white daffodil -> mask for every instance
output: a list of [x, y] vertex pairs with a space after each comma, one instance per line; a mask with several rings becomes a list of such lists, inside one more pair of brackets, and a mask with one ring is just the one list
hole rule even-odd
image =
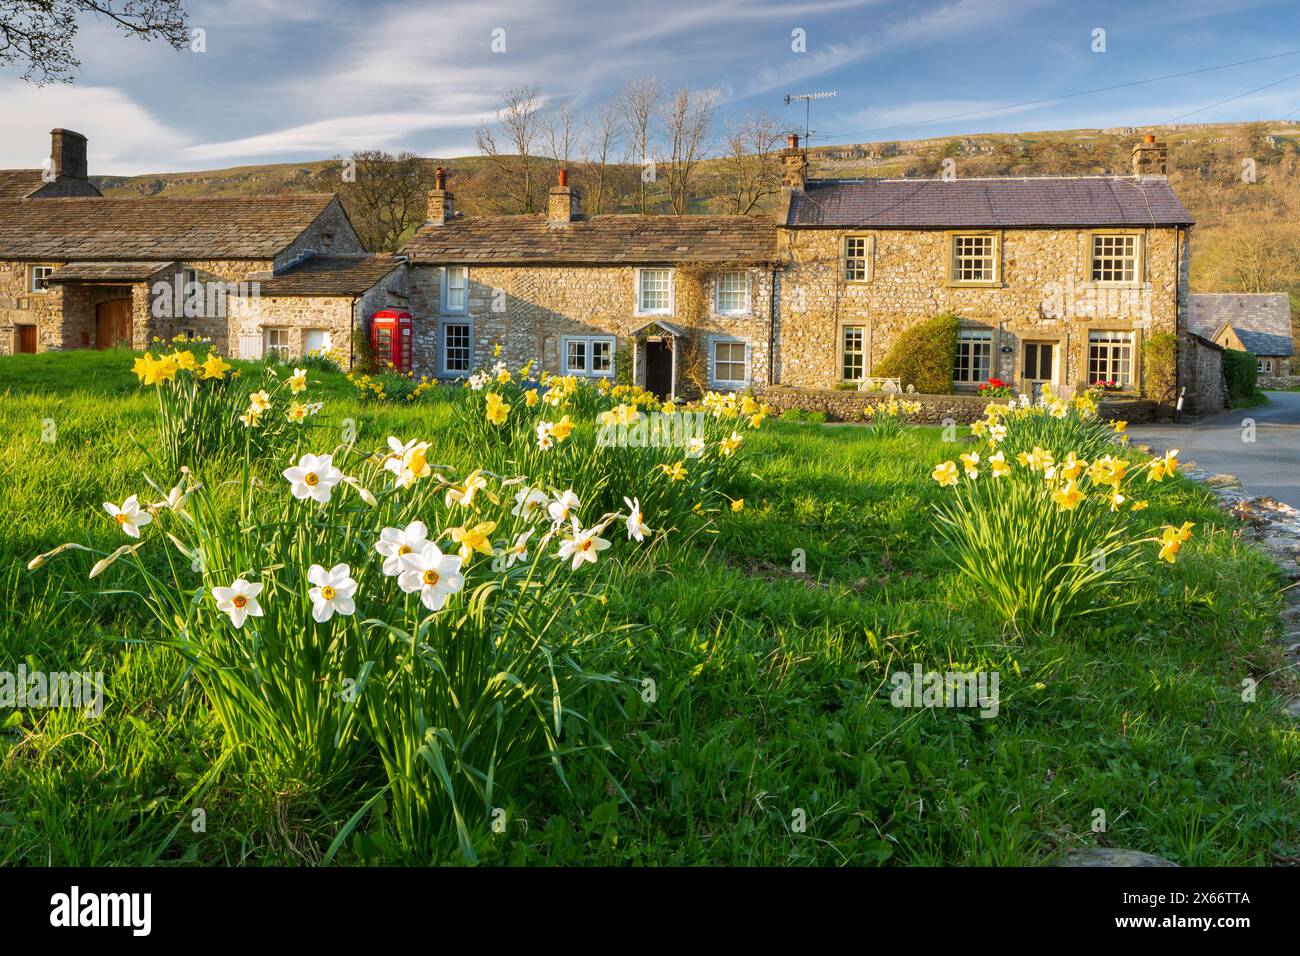
[[649, 527], [644, 523], [639, 498], [629, 499], [625, 496], [624, 501], [629, 509], [629, 514], [625, 521], [629, 540], [634, 539], [638, 542], [643, 542], [646, 534], [650, 532]]
[[330, 619], [336, 612], [346, 617], [355, 613], [355, 603], [353, 597], [358, 586], [357, 582], [352, 578], [349, 565], [339, 564], [328, 570], [317, 564], [313, 564], [308, 571], [308, 579], [315, 587], [309, 589], [309, 596], [313, 604], [312, 617], [317, 623], [322, 623]]
[[179, 512], [187, 501], [189, 496], [180, 486], [176, 486], [169, 491], [165, 499], [150, 506], [157, 509], [166, 508], [175, 512]]
[[555, 525], [560, 526], [574, 518], [572, 513], [580, 507], [580, 501], [570, 488], [564, 492], [548, 505], [548, 513]]
[[464, 578], [460, 571], [462, 560], [458, 555], [444, 555], [434, 542], [428, 541], [418, 550], [403, 555], [401, 559], [403, 569], [398, 579], [399, 587], [409, 593], [419, 592], [421, 601], [430, 610], [439, 610], [445, 603], [448, 595], [459, 591], [463, 588]]
[[572, 558], [572, 570], [576, 570], [585, 562], [596, 563], [598, 553], [610, 547], [609, 541], [599, 537], [599, 533], [605, 529], [599, 525], [587, 530], [581, 529], [576, 518], [572, 522], [572, 535], [561, 542], [556, 557], [563, 560]]
[[520, 517], [530, 521], [535, 519], [543, 509], [547, 507], [549, 499], [545, 492], [539, 489], [530, 487], [521, 489], [515, 496], [516, 505], [511, 512], [513, 516]]
[[706, 443], [704, 439], [698, 436], [693, 436], [686, 442], [686, 456], [690, 458], [697, 458], [703, 455], [706, 447]]
[[238, 578], [228, 587], [213, 587], [211, 592], [219, 610], [229, 615], [232, 624], [237, 628], [241, 628], [247, 616], [259, 617], [263, 616], [263, 611], [256, 598], [263, 588], [262, 583], [251, 583], [242, 578]]
[[392, 453], [384, 459], [384, 468], [396, 476], [398, 486], [406, 488], [411, 486], [418, 480], [431, 474], [432, 470], [427, 461], [428, 443], [414, 440], [403, 444], [394, 437], [390, 436], [387, 441]]
[[527, 559], [529, 540], [535, 529], [530, 528], [516, 537], [514, 544], [503, 552], [506, 558], [506, 569], [512, 567], [518, 561]]
[[462, 483], [448, 485], [445, 495], [445, 504], [449, 509], [454, 503], [466, 507], [470, 506], [477, 492], [486, 487], [487, 481], [482, 475], [480, 470], [476, 469], [468, 475]]
[[403, 556], [422, 548], [428, 539], [427, 527], [423, 522], [416, 520], [407, 525], [405, 529], [389, 527], [381, 531], [380, 539], [375, 545], [376, 551], [385, 558], [383, 565], [383, 573], [388, 576], [399, 576], [404, 569], [401, 560]]
[[342, 480], [342, 473], [332, 465], [332, 455], [317, 455], [307, 454], [302, 456], [297, 465], [283, 470], [283, 476], [290, 482], [292, 492], [295, 498], [302, 499], [311, 498], [322, 505], [330, 500], [332, 488]]
[[136, 495], [132, 495], [125, 500], [120, 507], [110, 502], [103, 502], [103, 508], [111, 516], [126, 535], [135, 538], [140, 538], [140, 528], [152, 522], [153, 518], [148, 512], [141, 509]]
[[538, 449], [545, 450], [553, 446], [554, 440], [551, 433], [554, 426], [553, 422], [542, 421], [536, 426], [537, 441]]

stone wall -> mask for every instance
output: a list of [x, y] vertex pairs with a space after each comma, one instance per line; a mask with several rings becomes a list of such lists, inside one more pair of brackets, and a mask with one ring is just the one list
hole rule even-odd
[[[862, 421], [865, 405], [889, 401], [889, 395], [829, 388], [810, 388], [782, 386], [755, 389], [756, 398], [770, 405], [776, 415], [790, 408], [825, 413], [830, 421]], [[1009, 399], [992, 399], [969, 395], [936, 395], [907, 394], [896, 396], [901, 400], [920, 402], [921, 412], [909, 417], [913, 421], [928, 424], [958, 423], [968, 424], [979, 419], [990, 402], [1005, 403]], [[1107, 419], [1138, 423], [1152, 421], [1157, 413], [1156, 403], [1135, 399], [1118, 399], [1101, 401], [1100, 414]]]
[[[562, 339], [566, 336], [610, 335], [616, 337], [616, 361], [631, 361], [632, 334], [659, 319], [683, 329], [687, 339], [676, 355], [678, 394], [694, 394], [711, 380], [709, 337], [730, 336], [748, 345], [750, 385], [767, 382], [771, 279], [766, 269], [737, 266], [720, 267], [747, 271], [750, 283], [750, 310], [745, 316], [717, 315], [712, 307], [715, 269], [681, 265], [674, 270], [674, 308], [669, 315], [636, 315], [636, 268], [628, 266], [470, 266], [468, 274], [468, 311], [462, 315], [443, 314], [440, 296], [441, 268], [420, 264], [411, 269], [411, 311], [416, 317], [416, 369], [423, 374], [440, 374], [440, 322], [471, 320], [474, 349], [473, 368], [492, 364], [494, 345], [502, 345], [501, 359], [514, 366], [535, 357], [546, 371], [560, 372]], [[644, 361], [640, 355], [635, 363], [639, 382], [644, 384]]]
[[[1165, 229], [1106, 229], [1106, 233], [1140, 234], [1144, 284], [1121, 289], [1094, 285], [1089, 280], [1091, 231], [1082, 229], [1011, 229], [994, 231], [999, 239], [999, 281], [993, 286], [960, 286], [949, 282], [949, 233], [942, 230], [891, 230], [781, 229], [780, 244], [790, 263], [780, 276], [776, 330], [778, 362], [776, 381], [787, 385], [824, 386], [840, 380], [842, 328], [847, 325], [864, 325], [869, 367], [880, 361], [903, 329], [939, 313], [954, 312], [967, 325], [993, 331], [992, 375], [1021, 387], [1022, 341], [1033, 340], [1056, 342], [1056, 385], [1073, 386], [1084, 380], [1089, 330], [1135, 331], [1133, 378], [1140, 383], [1142, 337], [1158, 331], [1177, 332], [1187, 287], [1185, 230]], [[860, 282], [845, 282], [842, 245], [847, 235], [869, 237], [869, 278]]]
[[344, 255], [361, 254], [365, 251], [340, 202], [336, 196], [321, 214], [294, 242], [275, 257], [274, 264], [268, 268], [279, 271], [314, 254], [327, 255]]
[[30, 263], [24, 261], [6, 260], [0, 262], [0, 354], [13, 354], [17, 345], [16, 325], [37, 325], [37, 347], [39, 351], [63, 347], [61, 335], [55, 335], [56, 318], [62, 313], [62, 292], [56, 287], [42, 293], [32, 293], [29, 289], [28, 269], [33, 265], [47, 265], [56, 267], [62, 264], [58, 262]]
[[1300, 388], [1300, 375], [1292, 375], [1282, 376], [1274, 375], [1270, 376], [1260, 375], [1257, 381], [1258, 387], [1262, 389], [1293, 389]]
[[1190, 414], [1199, 415], [1212, 414], [1223, 410], [1227, 405], [1227, 390], [1223, 367], [1223, 347], [1196, 334], [1188, 334], [1180, 344], [1180, 363], [1184, 370], [1181, 385], [1184, 389], [1184, 410]]

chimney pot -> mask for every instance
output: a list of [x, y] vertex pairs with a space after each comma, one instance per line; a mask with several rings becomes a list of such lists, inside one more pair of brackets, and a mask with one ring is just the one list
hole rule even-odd
[[560, 168], [558, 172], [558, 185], [562, 187], [568, 187], [568, 172], [566, 168]]
[[797, 149], [799, 145], [799, 136], [795, 133], [791, 133], [787, 135], [787, 147], [791, 149]]
[[448, 219], [456, 218], [452, 206], [453, 194], [446, 189], [445, 169], [439, 165], [435, 170], [435, 177], [434, 188], [427, 193], [427, 217], [430, 224], [437, 225], [445, 225]]
[[1148, 144], [1154, 144], [1156, 141], [1156, 136], [1153, 134], [1145, 134], [1143, 138], [1144, 142]]
[[440, 165], [435, 168], [435, 189], [445, 189], [445, 169]]

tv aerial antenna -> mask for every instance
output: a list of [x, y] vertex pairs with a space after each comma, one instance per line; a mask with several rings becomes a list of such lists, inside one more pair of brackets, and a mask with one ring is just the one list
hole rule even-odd
[[788, 94], [783, 98], [787, 106], [796, 101], [804, 101], [806, 117], [804, 142], [806, 149], [810, 135], [810, 117], [811, 101], [817, 100], [830, 99], [838, 94], [833, 91], [798, 94]]

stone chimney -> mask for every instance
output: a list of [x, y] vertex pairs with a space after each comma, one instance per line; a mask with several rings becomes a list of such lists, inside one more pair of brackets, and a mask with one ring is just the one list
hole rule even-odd
[[1162, 176], [1167, 174], [1167, 143], [1157, 142], [1154, 134], [1146, 134], [1139, 143], [1135, 144], [1132, 151], [1132, 166], [1133, 174], [1139, 176]]
[[70, 179], [84, 182], [88, 180], [87, 139], [83, 134], [60, 128], [56, 128], [51, 131], [51, 171], [56, 180]]
[[558, 172], [557, 185], [550, 188], [548, 196], [547, 217], [549, 226], [565, 226], [574, 220], [581, 218], [581, 192], [568, 184], [568, 169], [561, 168]]
[[799, 139], [796, 133], [792, 133], [787, 136], [787, 148], [783, 150], [781, 154], [783, 167], [783, 188], [802, 192], [806, 182], [808, 165], [806, 155], [799, 147]]
[[453, 216], [452, 206], [453, 194], [446, 189], [446, 181], [445, 170], [441, 165], [435, 168], [435, 179], [434, 188], [428, 192], [427, 201], [427, 210], [428, 222], [433, 225], [445, 225]]

